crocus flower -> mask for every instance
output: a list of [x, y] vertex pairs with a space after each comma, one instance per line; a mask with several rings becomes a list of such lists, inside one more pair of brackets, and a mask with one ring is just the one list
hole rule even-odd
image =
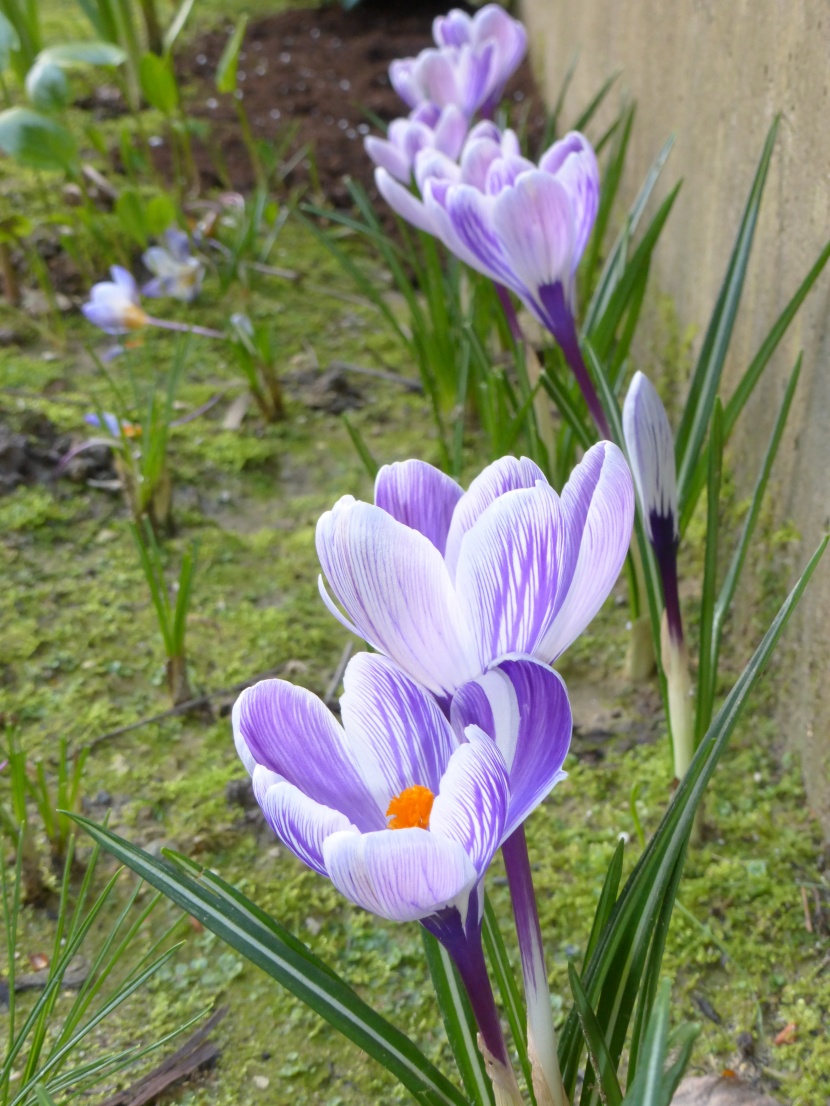
[[381, 194], [405, 218], [439, 237], [448, 249], [473, 268], [514, 292], [556, 339], [574, 373], [600, 432], [608, 437], [608, 424], [582, 356], [575, 321], [576, 273], [596, 217], [599, 195], [599, 172], [595, 154], [586, 137], [573, 131], [543, 153], [538, 166], [520, 155], [516, 138], [509, 131], [500, 136], [472, 131], [467, 139], [457, 172], [426, 151], [416, 156], [414, 169], [422, 203], [378, 169], [375, 176]]
[[466, 117], [456, 105], [450, 104], [442, 109], [431, 103], [424, 103], [415, 108], [408, 117], [394, 120], [389, 126], [387, 138], [383, 139], [368, 135], [364, 141], [365, 150], [376, 165], [385, 169], [396, 180], [409, 184], [416, 155], [423, 149], [434, 148], [454, 162], [460, 154], [467, 132], [468, 125]]
[[89, 300], [82, 305], [82, 311], [88, 320], [109, 334], [120, 335], [142, 327], [150, 321], [140, 304], [138, 289], [136, 282], [130, 273], [121, 266], [113, 265], [110, 270], [112, 281], [98, 282], [92, 287]]
[[442, 941], [454, 959], [470, 995], [486, 1047], [505, 1074], [511, 1071], [482, 956], [480, 882], [497, 848], [562, 777], [561, 766], [570, 740], [571, 714], [563, 683], [553, 671], [527, 658], [509, 659], [463, 690], [450, 722], [431, 696], [387, 658], [365, 652], [354, 657], [345, 671], [340, 725], [316, 695], [281, 680], [265, 680], [244, 691], [233, 708], [234, 737], [239, 755], [252, 777], [254, 794], [270, 826], [297, 857], [330, 880], [353, 903], [393, 921], [419, 920]]
[[103, 412], [102, 417], [95, 413], [87, 413], [84, 417], [84, 421], [89, 425], [99, 429], [107, 429], [113, 438], [119, 439], [123, 437], [131, 438], [140, 436], [142, 427], [121, 419], [112, 412]]
[[[163, 329], [215, 338], [225, 338], [224, 333], [215, 329], [151, 316], [141, 306], [137, 284], [132, 275], [122, 267], [115, 265], [110, 268], [112, 280], [95, 284], [91, 290], [89, 300], [82, 305], [82, 312], [90, 322], [112, 335], [121, 335], [148, 325]], [[121, 349], [109, 351], [109, 357], [115, 356]], [[175, 294], [171, 290], [163, 294]]]
[[498, 4], [486, 4], [472, 16], [459, 9], [453, 9], [445, 16], [436, 17], [433, 23], [433, 37], [438, 47], [461, 47], [468, 44], [474, 48], [481, 48], [488, 40], [495, 44], [492, 79], [493, 87], [489, 97], [481, 109], [489, 115], [501, 100], [506, 82], [520, 64], [527, 50], [527, 33], [522, 23], [514, 19]]
[[666, 411], [655, 388], [642, 372], [637, 372], [632, 381], [623, 406], [623, 432], [646, 535], [654, 550], [660, 572], [665, 609], [662, 631], [662, 661], [667, 681], [669, 700], [669, 717], [677, 778], [683, 778], [694, 750], [694, 740], [688, 655], [684, 640], [678, 588], [677, 555], [680, 534], [679, 530], [674, 439]]
[[551, 664], [587, 626], [607, 597], [623, 564], [630, 538], [634, 501], [630, 472], [620, 449], [607, 441], [593, 446], [574, 470], [560, 497], [549, 485], [539, 467], [528, 459], [503, 458], [487, 467], [465, 492], [455, 481], [423, 461], [411, 460], [383, 467], [377, 475], [374, 506], [346, 496], [318, 520], [316, 542], [323, 573], [345, 614], [339, 610], [320, 581], [324, 601], [344, 624], [440, 698], [448, 700], [458, 688], [507, 655], [520, 653]]
[[142, 293], [154, 297], [167, 296], [191, 303], [199, 294], [204, 274], [204, 263], [191, 253], [188, 236], [176, 228], [169, 228], [165, 234], [165, 246], [153, 246], [144, 252], [142, 259], [147, 269], [154, 274], [154, 278], [143, 286]]
[[453, 104], [469, 119], [484, 105], [491, 101], [500, 79], [497, 67], [498, 58], [496, 44], [491, 39], [478, 46], [467, 44], [457, 47], [427, 48], [416, 57], [394, 60], [389, 67], [390, 82], [398, 94], [411, 109], [425, 103], [434, 103], [441, 109]]

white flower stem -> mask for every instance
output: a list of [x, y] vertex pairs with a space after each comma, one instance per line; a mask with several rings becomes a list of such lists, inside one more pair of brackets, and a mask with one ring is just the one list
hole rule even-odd
[[532, 1066], [533, 1088], [538, 1106], [569, 1106], [558, 1062], [558, 1043], [552, 1015], [551, 999], [545, 966], [541, 932], [524, 829], [521, 825], [503, 844], [502, 849], [511, 895], [519, 943], [527, 1010], [528, 1053]]
[[210, 338], [223, 339], [227, 336], [221, 331], [197, 325], [191, 325], [171, 320], [166, 320], [151, 316], [147, 316], [146, 323], [160, 328], [183, 333], [189, 333]]

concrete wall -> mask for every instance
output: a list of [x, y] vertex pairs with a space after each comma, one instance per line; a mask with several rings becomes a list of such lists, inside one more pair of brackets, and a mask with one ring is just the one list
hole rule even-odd
[[[567, 103], [570, 117], [588, 102], [607, 75], [620, 70], [620, 84], [639, 104], [623, 197], [628, 201], [666, 136], [674, 132], [678, 140], [665, 174], [664, 188], [681, 176], [685, 183], [658, 250], [652, 279], [674, 299], [681, 323], [704, 327], [713, 305], [765, 134], [776, 112], [783, 117], [727, 373], [727, 387], [756, 350], [765, 333], [830, 236], [830, 3], [822, 0], [522, 0], [537, 75], [553, 98], [576, 50], [580, 58]], [[792, 568], [802, 566], [830, 524], [830, 269], [826, 270], [794, 323], [736, 436], [733, 457], [739, 486], [749, 490], [785, 383], [799, 350], [804, 349], [804, 369], [776, 472], [775, 518], [793, 521], [804, 538]], [[781, 679], [778, 715], [784, 735], [801, 752], [809, 799], [830, 834], [830, 554], [814, 578], [795, 625], [788, 630], [786, 679]]]

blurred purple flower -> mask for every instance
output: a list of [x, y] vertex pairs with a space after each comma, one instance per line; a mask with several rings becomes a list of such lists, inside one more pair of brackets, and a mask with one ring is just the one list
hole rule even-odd
[[165, 245], [152, 247], [144, 252], [142, 259], [147, 269], [154, 274], [154, 278], [142, 287], [143, 294], [153, 297], [167, 296], [191, 303], [199, 294], [204, 274], [204, 263], [191, 253], [188, 235], [174, 227], [165, 232]]
[[502, 96], [506, 82], [520, 63], [526, 51], [527, 41], [525, 28], [496, 4], [488, 4], [472, 17], [457, 9], [434, 21], [433, 30], [436, 47], [423, 50], [418, 56], [393, 61], [389, 70], [390, 81], [398, 94], [411, 109], [428, 102], [443, 108], [453, 103], [470, 119], [478, 110], [489, 118]]
[[466, 116], [453, 103], [442, 109], [431, 103], [424, 103], [415, 108], [408, 117], [394, 120], [389, 126], [387, 139], [369, 135], [364, 141], [366, 152], [376, 165], [383, 168], [395, 179], [408, 184], [411, 178], [414, 161], [420, 151], [427, 148], [435, 149], [453, 162], [457, 159], [464, 144], [468, 125]]
[[324, 576], [345, 614], [333, 602], [320, 579], [321, 594], [330, 610], [347, 626], [446, 703], [459, 688], [505, 657], [520, 653], [551, 664], [587, 626], [604, 602], [619, 574], [629, 545], [634, 507], [632, 480], [622, 452], [609, 442], [600, 442], [586, 453], [559, 497], [531, 460], [506, 457], [487, 467], [465, 492], [451, 478], [417, 459], [382, 467], [375, 483], [375, 506], [345, 496], [318, 521], [316, 541]]
[[527, 33], [522, 23], [514, 19], [499, 4], [486, 4], [472, 16], [460, 9], [453, 9], [445, 16], [436, 17], [433, 23], [433, 38], [438, 47], [461, 47], [468, 44], [474, 48], [482, 48], [486, 42], [492, 41], [495, 46], [492, 77], [492, 91], [483, 106], [484, 113], [490, 115], [502, 98], [506, 82], [520, 64], [527, 50]]
[[135, 280], [127, 270], [120, 266], [114, 265], [110, 270], [112, 281], [98, 282], [92, 287], [89, 300], [82, 305], [82, 312], [89, 321], [111, 335], [121, 335], [142, 327], [150, 321], [140, 304], [138, 288]]
[[89, 425], [99, 429], [106, 429], [115, 439], [138, 437], [141, 433], [141, 427], [126, 420], [121, 420], [113, 412], [103, 412], [101, 417], [95, 413], [87, 413], [84, 417], [84, 421]]
[[544, 153], [538, 166], [520, 155], [516, 137], [511, 131], [499, 132], [491, 123], [471, 131], [456, 168], [430, 150], [417, 154], [414, 170], [421, 200], [379, 168], [375, 173], [379, 191], [396, 211], [419, 228], [434, 234], [460, 259], [501, 286], [512, 290], [557, 340], [578, 381], [601, 434], [608, 437], [608, 425], [580, 350], [575, 319], [576, 273], [596, 217], [599, 198], [599, 171], [594, 151], [585, 136], [571, 132]]

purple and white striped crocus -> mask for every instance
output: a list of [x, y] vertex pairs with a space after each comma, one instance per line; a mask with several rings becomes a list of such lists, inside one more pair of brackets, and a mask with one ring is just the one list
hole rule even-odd
[[254, 793], [269, 825], [295, 855], [334, 884], [351, 902], [393, 921], [419, 920], [447, 947], [465, 984], [505, 1102], [514, 1102], [514, 1080], [481, 950], [481, 880], [498, 846], [515, 830], [561, 778], [571, 732], [571, 712], [563, 683], [554, 671], [528, 658], [510, 658], [461, 691], [450, 722], [433, 697], [386, 658], [365, 652], [354, 657], [345, 671], [340, 726], [319, 698], [282, 680], [266, 680], [243, 692], [233, 708], [235, 747], [252, 778]]
[[505, 457], [488, 466], [465, 491], [452, 479], [424, 461], [410, 460], [382, 467], [376, 479], [374, 505], [346, 496], [318, 520], [316, 542], [324, 577], [344, 612], [331, 599], [321, 577], [319, 586], [326, 605], [346, 626], [388, 657], [445, 703], [463, 685], [509, 654], [523, 654], [551, 664], [589, 624], [607, 597], [622, 567], [630, 539], [634, 505], [631, 477], [622, 452], [612, 443], [602, 442], [589, 449], [559, 496], [534, 461]]
[[472, 17], [457, 9], [433, 21], [433, 34], [436, 48], [427, 48], [416, 57], [394, 60], [389, 69], [390, 81], [400, 97], [413, 109], [423, 103], [435, 103], [441, 108], [454, 103], [470, 120], [477, 111], [490, 118], [501, 99], [507, 81], [522, 61], [527, 48], [527, 36], [523, 25], [509, 16], [498, 4], [487, 4]]
[[203, 262], [191, 253], [189, 236], [173, 226], [164, 233], [164, 245], [153, 246], [146, 250], [142, 256], [143, 264], [154, 277], [141, 288], [144, 295], [155, 297], [167, 296], [191, 303], [200, 292], [205, 269]]
[[417, 106], [408, 117], [393, 120], [389, 126], [386, 140], [375, 136], [367, 136], [364, 140], [364, 147], [371, 160], [398, 181], [409, 185], [416, 157], [423, 149], [434, 149], [454, 163], [460, 155], [468, 130], [468, 119], [454, 103], [443, 108], [431, 103], [424, 103]]
[[486, 117], [491, 116], [503, 96], [506, 82], [519, 66], [527, 50], [527, 33], [522, 23], [512, 18], [500, 5], [491, 3], [483, 6], [472, 16], [459, 9], [453, 9], [447, 15], [436, 17], [433, 23], [433, 38], [438, 47], [461, 47], [465, 45], [480, 49], [488, 40], [494, 44], [495, 54], [492, 66], [492, 89], [481, 110]]
[[508, 131], [502, 135], [473, 129], [465, 144], [458, 170], [451, 170], [443, 161], [424, 153], [417, 155], [414, 168], [421, 201], [376, 170], [376, 181], [381, 194], [402, 216], [441, 239], [447, 248], [468, 265], [515, 293], [558, 342], [577, 380], [601, 435], [609, 437], [607, 421], [580, 349], [575, 319], [576, 273], [595, 221], [599, 198], [599, 171], [594, 151], [585, 136], [571, 131], [542, 155], [538, 165], [521, 156], [515, 135]]
[[676, 774], [679, 780], [685, 774], [694, 751], [694, 728], [688, 655], [684, 639], [678, 587], [677, 554], [680, 539], [674, 438], [665, 408], [654, 386], [642, 372], [636, 372], [632, 380], [623, 407], [623, 432], [645, 532], [654, 551], [661, 577], [664, 603], [664, 616], [662, 628], [662, 661], [667, 681], [669, 700], [669, 714]]

